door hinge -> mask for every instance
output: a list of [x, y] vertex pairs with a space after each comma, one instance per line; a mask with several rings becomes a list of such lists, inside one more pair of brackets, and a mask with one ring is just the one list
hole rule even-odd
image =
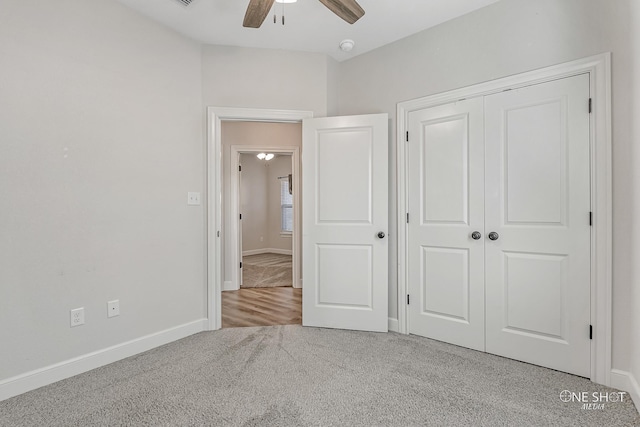
[[592, 325], [589, 325], [589, 337], [591, 341], [593, 338], [593, 329]]
[[220, 237], [220, 232], [218, 229], [217, 233], [217, 237]]
[[592, 112], [592, 98], [589, 98], [588, 107], [590, 115]]
[[409, 223], [409, 213], [407, 213], [406, 216], [406, 222]]
[[410, 296], [411, 295], [407, 294], [407, 305], [411, 304], [410, 303]]
[[242, 268], [242, 262], [240, 262], [239, 266], [240, 264], [240, 268]]
[[407, 130], [406, 135], [406, 140], [408, 143], [409, 139], [409, 133]]
[[242, 217], [242, 214], [239, 214], [239, 218], [241, 221]]
[[239, 166], [239, 170], [241, 173], [242, 168], [240, 164]]
[[589, 225], [592, 226], [593, 224], [593, 217], [592, 212], [589, 212]]

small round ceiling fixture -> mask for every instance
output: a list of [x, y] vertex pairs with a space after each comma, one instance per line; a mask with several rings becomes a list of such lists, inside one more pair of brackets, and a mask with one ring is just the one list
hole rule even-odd
[[350, 51], [354, 48], [355, 44], [354, 40], [346, 39], [342, 41], [341, 41], [339, 45], [340, 49], [345, 52], [349, 52]]

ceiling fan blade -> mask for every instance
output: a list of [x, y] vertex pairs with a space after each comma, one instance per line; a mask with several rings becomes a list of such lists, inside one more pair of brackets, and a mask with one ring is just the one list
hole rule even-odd
[[249, 4], [246, 11], [243, 23], [243, 27], [259, 28], [262, 24], [270, 10], [275, 0], [250, 0]]
[[324, 5], [341, 18], [350, 24], [354, 23], [364, 15], [365, 13], [364, 9], [358, 4], [356, 0], [320, 0]]

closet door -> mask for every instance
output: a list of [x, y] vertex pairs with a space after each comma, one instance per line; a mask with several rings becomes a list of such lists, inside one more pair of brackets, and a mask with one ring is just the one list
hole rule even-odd
[[486, 297], [486, 351], [511, 358], [587, 377], [590, 373], [590, 209], [589, 100], [589, 75], [581, 75], [485, 97], [486, 185], [485, 213]]
[[408, 243], [409, 332], [431, 338], [479, 350], [484, 350], [484, 188], [483, 103], [481, 97], [413, 112], [408, 117], [409, 140], [407, 144], [408, 160]]

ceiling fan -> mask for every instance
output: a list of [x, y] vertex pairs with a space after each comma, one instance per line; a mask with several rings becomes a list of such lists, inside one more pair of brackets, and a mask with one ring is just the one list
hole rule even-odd
[[[338, 16], [350, 24], [354, 23], [363, 16], [365, 12], [356, 0], [318, 0]], [[259, 28], [262, 24], [270, 10], [275, 0], [250, 0], [249, 4], [246, 11], [243, 24], [244, 27]]]

